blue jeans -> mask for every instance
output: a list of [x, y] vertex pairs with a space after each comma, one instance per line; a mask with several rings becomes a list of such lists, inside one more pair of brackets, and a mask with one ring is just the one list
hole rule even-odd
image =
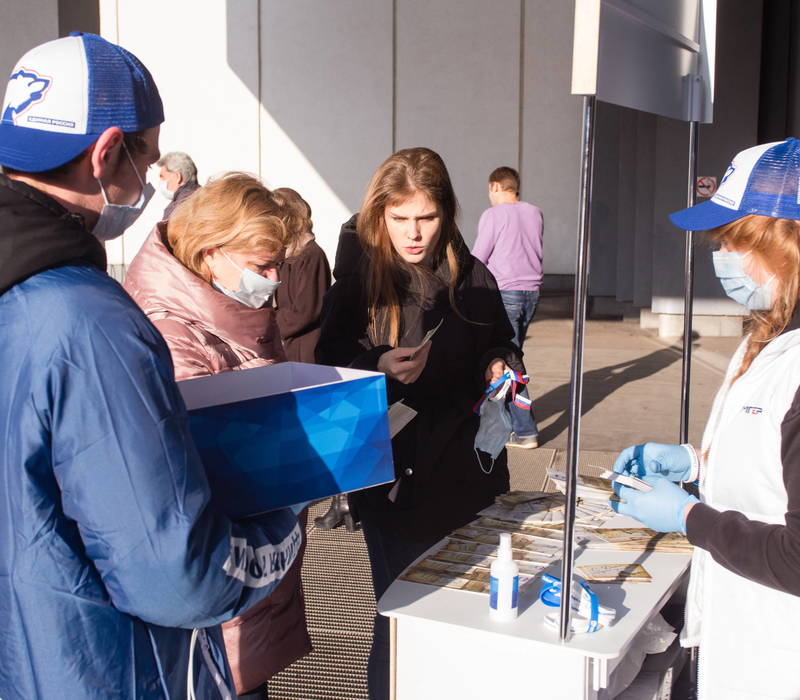
[[508, 317], [514, 332], [514, 341], [517, 345], [521, 349], [526, 336], [528, 327], [534, 316], [539, 298], [539, 291], [528, 291], [515, 290], [511, 291], [501, 291], [502, 300]]
[[[512, 423], [512, 431], [519, 437], [524, 437], [538, 435], [538, 428], [536, 422], [532, 404], [530, 410], [524, 409], [511, 402], [508, 405]], [[516, 395], [529, 398], [527, 388], [520, 386]]]
[[[500, 292], [506, 312], [515, 334], [513, 339], [516, 345], [521, 349], [526, 336], [528, 327], [534, 316], [539, 298], [539, 291], [528, 291], [514, 290]], [[512, 403], [509, 407], [512, 420], [512, 429], [518, 437], [537, 435], [538, 431], [533, 410], [528, 411], [517, 406]], [[527, 389], [523, 388], [517, 393], [529, 399]]]

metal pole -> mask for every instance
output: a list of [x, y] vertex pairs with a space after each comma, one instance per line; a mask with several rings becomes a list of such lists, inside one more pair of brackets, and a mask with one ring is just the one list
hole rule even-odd
[[[685, 272], [683, 359], [681, 395], [680, 443], [688, 443], [691, 364], [694, 262], [693, 231], [685, 231]], [[697, 162], [699, 142], [699, 125], [696, 120], [689, 123], [689, 157], [687, 189], [687, 208], [696, 204], [696, 192]], [[690, 651], [689, 666], [689, 675], [691, 690], [691, 697], [696, 698], [698, 663], [697, 648], [693, 647]]]
[[[683, 355], [681, 395], [680, 432], [680, 443], [688, 443], [691, 366], [694, 262], [693, 237], [693, 231], [685, 231], [685, 270]], [[693, 120], [690, 124], [689, 141], [689, 160], [687, 184], [687, 207], [694, 206], [696, 200], [695, 193], [695, 185], [697, 173], [698, 139], [699, 123]]]
[[574, 557], [574, 526], [576, 503], [576, 487], [583, 385], [583, 354], [586, 313], [593, 161], [594, 148], [595, 105], [596, 97], [584, 95], [583, 112], [579, 222], [577, 236], [577, 253], [574, 298], [574, 322], [569, 409], [569, 420], [565, 500], [566, 504], [563, 541], [562, 582], [562, 600], [560, 612], [560, 638], [562, 642], [567, 641], [570, 629], [572, 580]]

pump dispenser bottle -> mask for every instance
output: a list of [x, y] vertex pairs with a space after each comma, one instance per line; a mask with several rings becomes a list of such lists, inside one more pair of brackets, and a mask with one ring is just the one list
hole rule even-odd
[[501, 533], [497, 559], [491, 564], [490, 575], [490, 618], [497, 621], [511, 621], [517, 618], [518, 612], [518, 602], [519, 572], [517, 564], [512, 560], [511, 539], [511, 533]]

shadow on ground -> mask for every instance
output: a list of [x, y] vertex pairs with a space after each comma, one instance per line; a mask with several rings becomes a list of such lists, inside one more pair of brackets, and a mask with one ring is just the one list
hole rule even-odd
[[[583, 382], [582, 416], [616, 391], [628, 383], [646, 378], [681, 360], [681, 351], [679, 346], [671, 346], [632, 360], [585, 372]], [[569, 416], [570, 382], [566, 382], [534, 399], [537, 422], [541, 424], [555, 414], [559, 414], [557, 419], [540, 431], [539, 444], [543, 445], [555, 438], [568, 428]]]

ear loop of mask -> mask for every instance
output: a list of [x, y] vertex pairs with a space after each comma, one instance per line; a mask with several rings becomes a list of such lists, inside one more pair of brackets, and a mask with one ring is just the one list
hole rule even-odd
[[[141, 187], [141, 194], [134, 205], [122, 205], [125, 206], [136, 206], [144, 195], [145, 184], [140, 175], [136, 167], [125, 142], [123, 138], [122, 147], [127, 158], [137, 178]], [[111, 205], [108, 198], [105, 188], [102, 182], [99, 178], [96, 178], [101, 190], [105, 205]]]

